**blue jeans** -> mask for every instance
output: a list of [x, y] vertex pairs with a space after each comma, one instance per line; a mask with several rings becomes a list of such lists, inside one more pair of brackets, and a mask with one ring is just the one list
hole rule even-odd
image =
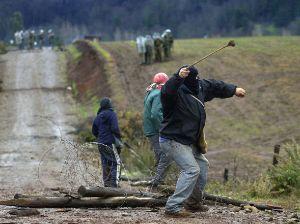
[[207, 174], [209, 163], [203, 154], [199, 153], [195, 147], [187, 145], [184, 145], [173, 140], [167, 140], [160, 143], [161, 148], [166, 155], [167, 156], [173, 159], [180, 168], [181, 172], [177, 182], [175, 191], [173, 195], [169, 197], [166, 206], [166, 210], [172, 212], [177, 212], [181, 210], [183, 206], [183, 203], [194, 204], [200, 203], [202, 200], [202, 196], [207, 180]]
[[167, 169], [171, 163], [172, 161], [171, 159], [167, 157], [165, 153], [161, 150], [159, 142], [159, 134], [148, 137], [154, 152], [157, 166], [156, 171], [156, 173], [152, 181], [153, 186], [155, 186], [161, 183], [163, 180], [165, 176]]

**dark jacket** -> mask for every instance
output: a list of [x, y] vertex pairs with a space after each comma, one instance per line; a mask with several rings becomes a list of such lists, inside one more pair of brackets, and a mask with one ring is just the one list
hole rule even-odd
[[116, 142], [115, 141], [114, 136], [115, 136], [120, 139], [120, 132], [116, 113], [110, 108], [99, 111], [99, 113], [95, 119], [93, 123], [92, 130], [93, 135], [98, 138], [97, 139], [98, 143], [101, 143], [107, 145], [111, 145]]
[[200, 134], [200, 129], [204, 128], [205, 124], [206, 116], [204, 105], [204, 102], [210, 101], [214, 98], [226, 98], [231, 97], [235, 94], [236, 87], [235, 85], [224, 83], [225, 82], [211, 79], [207, 80], [198, 80], [199, 84], [199, 93], [196, 97], [203, 103], [201, 103], [192, 97], [192, 92], [183, 84], [184, 80], [176, 73], [172, 78], [171, 77], [161, 90], [161, 101], [163, 108], [163, 117], [162, 126], [160, 130], [160, 136], [169, 139], [174, 140], [182, 144], [187, 145], [195, 144], [197, 141]]
[[144, 133], [147, 137], [160, 134], [159, 133], [160, 125], [162, 121], [163, 116], [162, 111], [162, 107], [160, 97], [160, 90], [155, 88], [148, 92], [147, 93], [144, 100], [144, 106], [143, 123], [143, 127]]

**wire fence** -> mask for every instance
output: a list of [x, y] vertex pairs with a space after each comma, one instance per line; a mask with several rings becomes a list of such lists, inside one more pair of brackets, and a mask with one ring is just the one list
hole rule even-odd
[[[39, 181], [42, 186], [46, 187], [47, 185], [44, 180], [48, 178], [46, 174], [43, 173], [43, 169], [44, 165], [47, 166], [47, 161], [54, 159], [50, 156], [58, 147], [60, 151], [59, 156], [60, 169], [54, 178], [59, 179], [60, 186], [70, 192], [75, 192], [81, 184], [88, 187], [105, 186], [103, 179], [103, 165], [101, 159], [100, 152], [101, 148], [107, 148], [105, 151], [111, 153], [110, 157], [115, 158], [117, 165], [117, 180], [118, 182], [121, 172], [129, 182], [128, 188], [131, 188], [130, 178], [126, 176], [129, 172], [126, 166], [121, 159], [115, 148], [110, 146], [95, 142], [80, 143], [76, 142], [72, 139], [68, 139], [64, 136], [59, 124], [48, 117], [43, 117], [39, 116], [39, 118], [44, 119], [52, 123], [57, 129], [59, 134], [57, 144], [52, 145], [46, 150], [44, 152], [40, 160], [37, 172]], [[143, 162], [143, 158], [129, 144], [125, 144], [130, 153], [128, 155], [132, 157], [138, 163], [144, 167], [151, 180], [155, 176], [156, 172], [154, 171]], [[106, 166], [110, 167], [108, 175], [109, 177], [112, 173], [111, 164], [106, 164]], [[151, 184], [148, 189], [150, 192], [152, 188]]]

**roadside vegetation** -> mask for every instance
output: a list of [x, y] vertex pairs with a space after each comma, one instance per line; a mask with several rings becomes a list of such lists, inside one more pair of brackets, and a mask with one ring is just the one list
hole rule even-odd
[[0, 41], [0, 54], [4, 54], [8, 52], [7, 51], [5, 43]]
[[251, 201], [252, 200], [271, 203], [275, 204], [279, 204], [287, 208], [300, 210], [300, 145], [295, 142], [284, 144], [283, 148], [284, 152], [279, 158], [279, 163], [268, 170], [259, 175], [256, 179], [249, 181], [233, 177], [230, 178], [228, 182], [224, 183], [217, 181], [210, 181], [207, 187], [208, 192], [219, 195], [225, 195], [234, 198]]
[[71, 44], [67, 46], [66, 50], [68, 54], [69, 57], [70, 55], [72, 63], [74, 63], [79, 62], [77, 61], [81, 58], [82, 54], [76, 47], [75, 45]]

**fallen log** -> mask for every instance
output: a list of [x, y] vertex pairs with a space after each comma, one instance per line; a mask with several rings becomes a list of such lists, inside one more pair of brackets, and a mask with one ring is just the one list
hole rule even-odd
[[215, 201], [215, 202], [227, 204], [231, 204], [236, 206], [243, 207], [246, 205], [250, 205], [255, 207], [260, 210], [272, 210], [279, 211], [283, 210], [283, 208], [279, 206], [269, 205], [265, 204], [261, 204], [253, 202], [239, 200], [233, 199], [227, 197], [212, 195], [213, 194], [204, 193], [204, 196], [205, 200]]
[[130, 183], [131, 186], [151, 186], [152, 182], [151, 184], [151, 181], [143, 180], [139, 181], [138, 181]]
[[129, 207], [157, 207], [164, 206], [166, 202], [166, 199], [144, 198], [140, 198], [131, 196], [129, 197], [115, 197], [103, 199], [104, 198], [99, 198], [85, 199], [87, 198], [80, 199], [76, 199], [68, 197], [59, 197], [47, 198], [43, 197], [39, 198], [30, 198], [14, 199], [10, 200], [0, 201], [0, 205], [11, 206], [25, 207], [36, 208], [84, 208], [82, 207], [89, 208], [106, 208]]
[[8, 212], [10, 215], [21, 216], [29, 216], [40, 215], [40, 213], [37, 209], [29, 208], [23, 208], [19, 209], [13, 209]]
[[[204, 195], [204, 199], [207, 200], [225, 204], [231, 204], [236, 206], [243, 207], [246, 205], [250, 205], [255, 207], [260, 210], [270, 210], [279, 211], [283, 210], [283, 208], [279, 206], [263, 204], [252, 202], [239, 200], [226, 197], [213, 195], [205, 192]], [[158, 188], [159, 191], [167, 195], [171, 195], [175, 191], [175, 187], [166, 185], [159, 185]]]
[[[135, 179], [134, 177], [132, 178], [125, 176], [120, 176], [120, 181], [126, 181], [133, 182], [144, 181], [142, 179], [137, 177]], [[151, 180], [151, 178], [142, 178], [145, 180]]]
[[83, 186], [80, 186], [78, 190], [78, 194], [82, 197], [103, 197], [101, 198], [116, 197], [122, 196], [126, 197], [130, 196], [145, 197], [159, 198], [163, 197], [163, 195], [154, 193], [138, 191], [132, 191], [124, 189], [107, 187], [99, 187], [87, 188]]

